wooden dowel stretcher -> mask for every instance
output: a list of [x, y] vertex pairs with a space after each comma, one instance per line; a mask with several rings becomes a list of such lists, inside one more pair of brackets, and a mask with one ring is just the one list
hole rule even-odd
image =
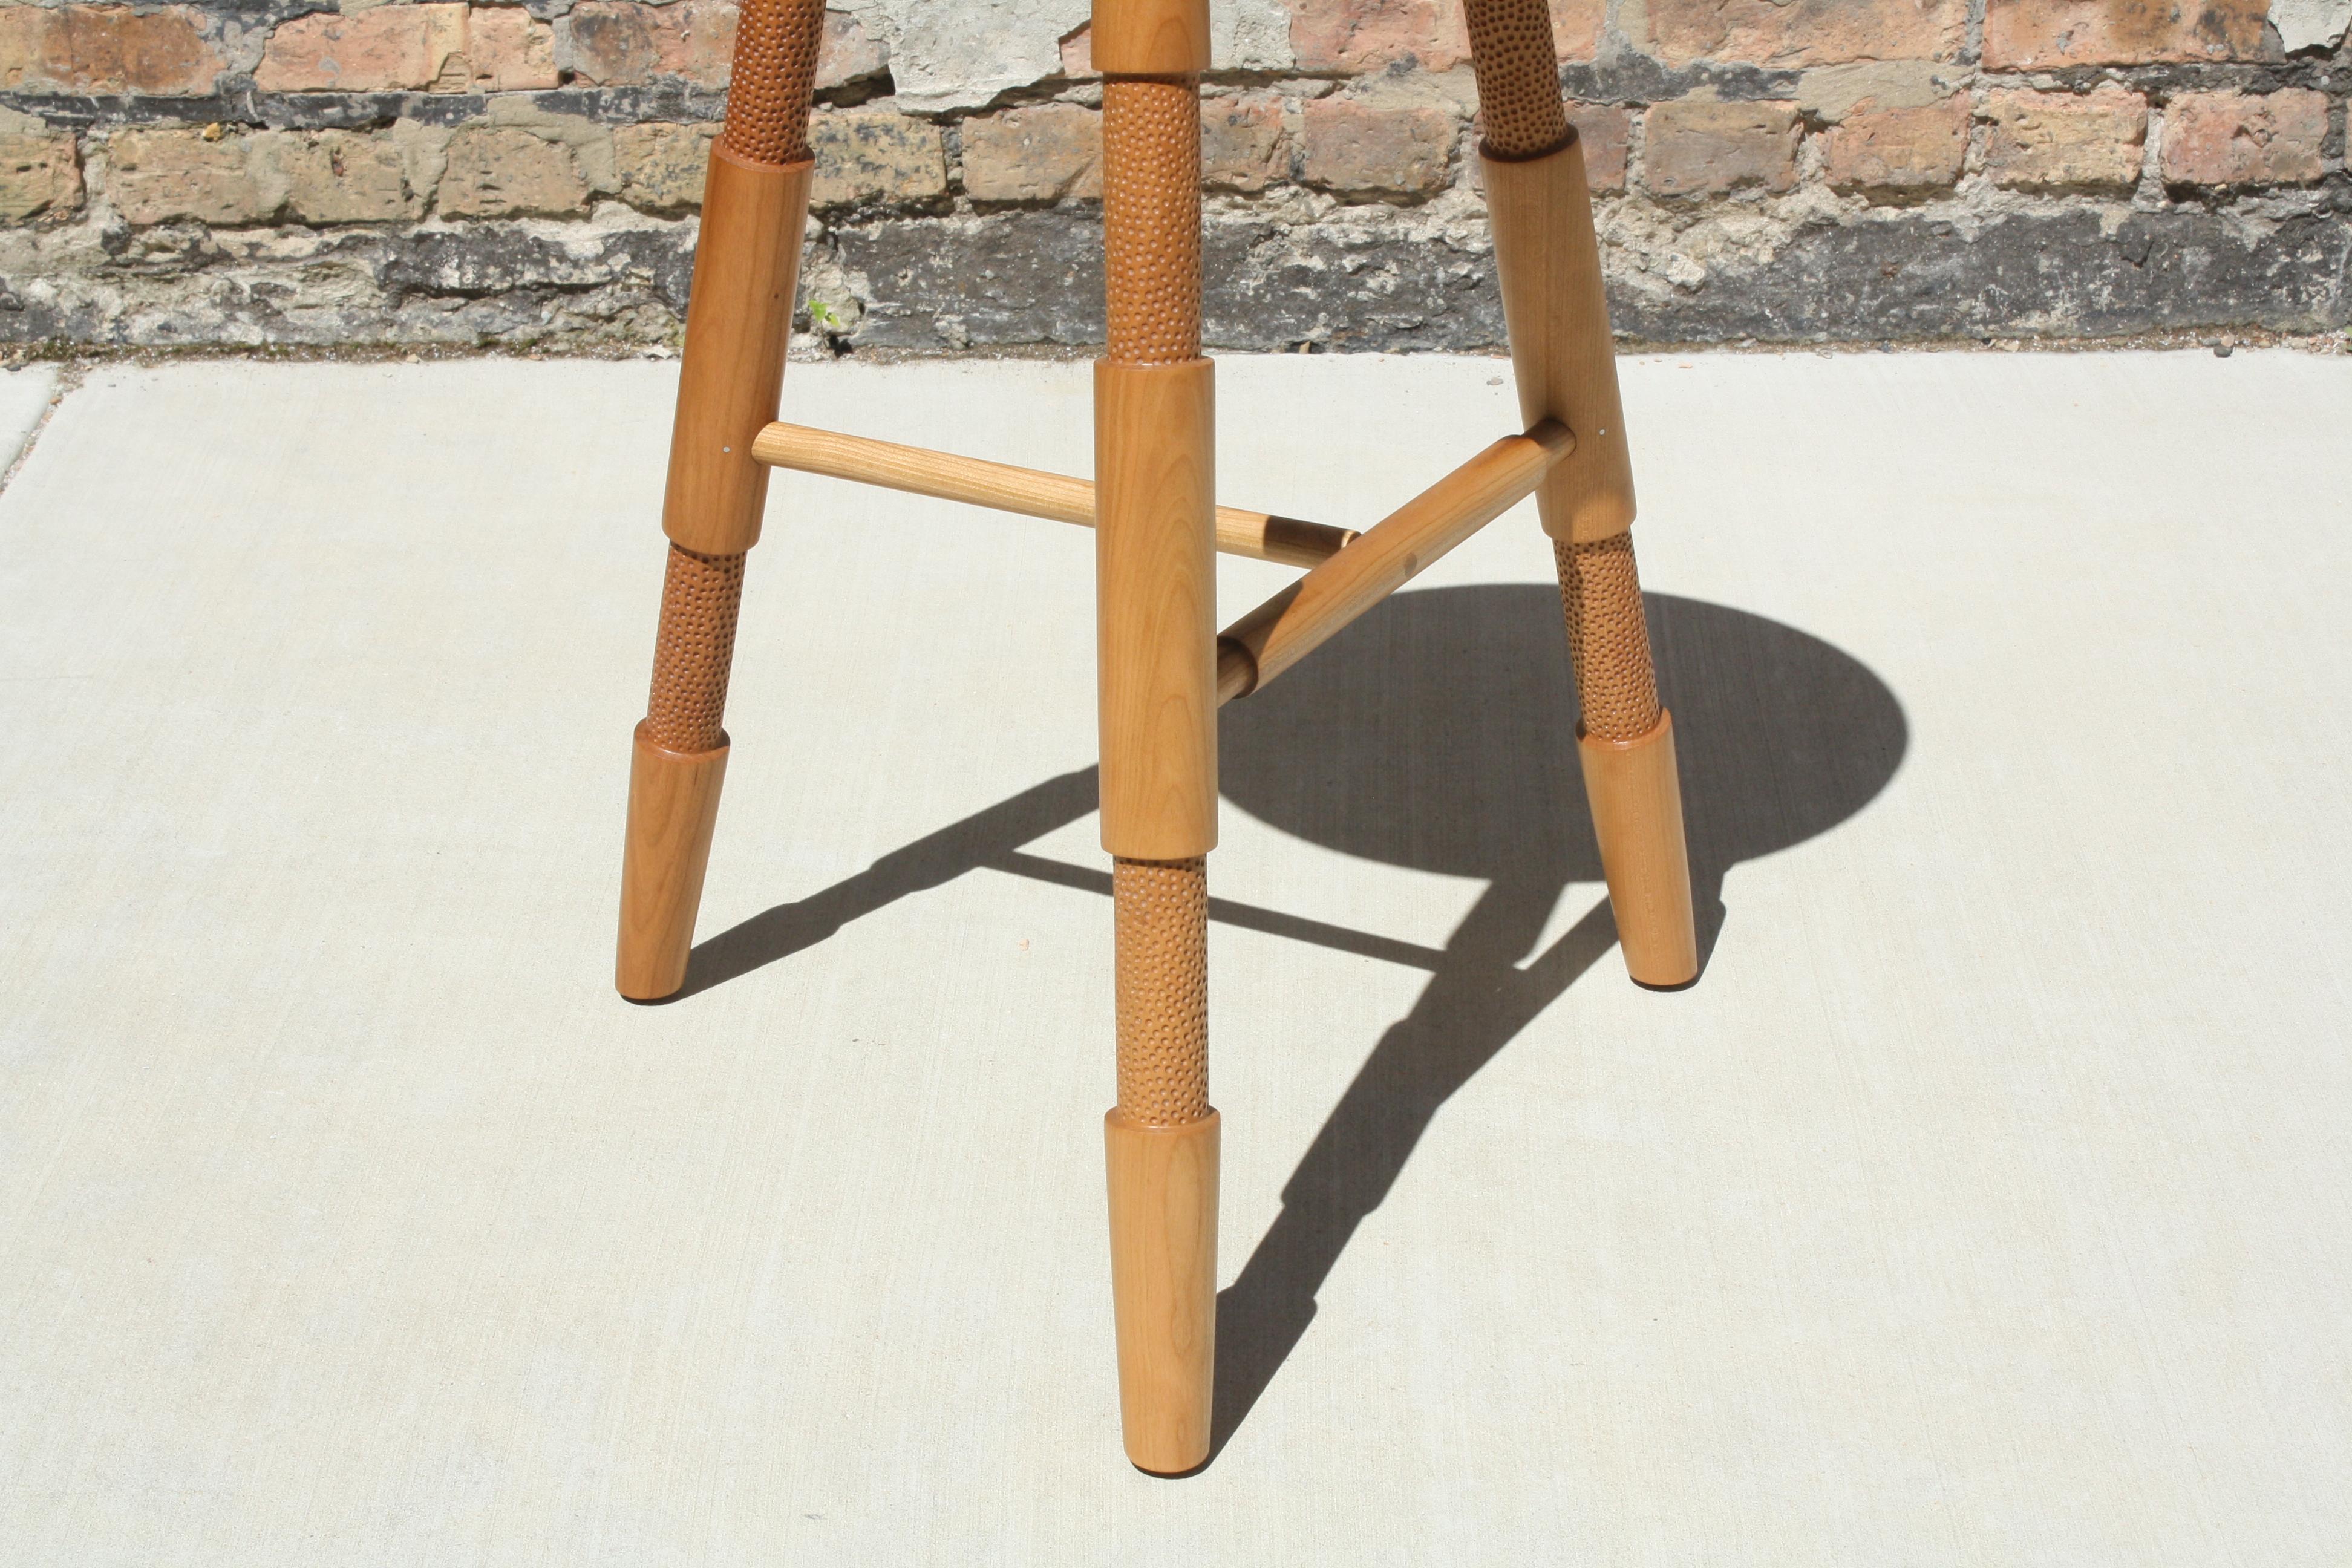
[[1523, 434], [1496, 442], [1227, 628], [1217, 639], [1217, 690], [1221, 705], [1262, 687], [1537, 488], [1549, 469], [1575, 447], [1575, 436], [1558, 420], [1545, 419]]
[[[768, 424], [752, 443], [752, 457], [767, 465], [1087, 527], [1096, 521], [1095, 486], [1081, 479], [781, 422]], [[1234, 508], [1217, 507], [1214, 515], [1215, 548], [1220, 552], [1310, 568], [1332, 557], [1358, 537], [1355, 531]]]

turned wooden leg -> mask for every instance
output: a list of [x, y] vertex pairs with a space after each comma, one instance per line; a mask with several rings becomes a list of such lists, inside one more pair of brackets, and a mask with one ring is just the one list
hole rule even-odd
[[747, 552], [760, 537], [769, 469], [751, 457], [751, 439], [777, 413], [811, 174], [806, 126], [824, 14], [822, 0], [747, 0], [740, 16], [725, 130], [710, 153], [680, 374], [663, 523], [671, 542], [647, 718], [636, 730], [630, 784], [616, 969], [616, 987], [631, 999], [656, 1000], [683, 986], [728, 754], [723, 716]]
[[1219, 1120], [1209, 1103], [1206, 1070], [1206, 855], [1216, 840], [1213, 368], [1201, 351], [1199, 73], [1207, 68], [1207, 13], [1202, 0], [1097, 0], [1092, 34], [1097, 68], [1103, 70], [1108, 345], [1096, 376], [1098, 661], [1103, 844], [1114, 858], [1118, 1100], [1105, 1122], [1114, 1295], [1125, 1449], [1137, 1467], [1162, 1474], [1192, 1470], [1208, 1458], [1213, 1376]]
[[1629, 973], [1645, 985], [1678, 985], [1696, 978], [1698, 961], [1671, 721], [1660, 706], [1630, 535], [1635, 500], [1599, 253], [1581, 151], [1560, 99], [1547, 0], [1468, 0], [1466, 14], [1485, 127], [1482, 160], [1516, 380], [1525, 422], [1557, 417], [1576, 435], [1575, 451], [1554, 466], [1537, 493], [1544, 528], [1554, 541], [1580, 704], [1580, 752], [1612, 907]]

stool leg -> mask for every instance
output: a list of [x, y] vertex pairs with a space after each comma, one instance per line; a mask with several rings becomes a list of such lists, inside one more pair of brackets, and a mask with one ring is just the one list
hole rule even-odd
[[1580, 755], [1628, 973], [1645, 985], [1680, 985], [1696, 977], [1698, 959], [1670, 716], [1660, 707], [1630, 535], [1635, 500], [1597, 242], [1581, 151], [1561, 103], [1547, 0], [1467, 0], [1466, 16], [1486, 132], [1482, 156], [1508, 335], [1524, 420], [1559, 418], [1577, 435], [1576, 451], [1554, 467], [1537, 496], [1545, 531], [1553, 538], [1580, 703]]
[[1206, 1067], [1206, 855], [1215, 842], [1216, 781], [1213, 539], [1213, 402], [1212, 364], [1202, 355], [1199, 73], [1207, 68], [1207, 14], [1202, 0], [1097, 0], [1093, 32], [1096, 67], [1104, 72], [1105, 216], [1108, 344], [1096, 373], [1097, 605], [1103, 844], [1113, 858], [1118, 1104], [1105, 1120], [1113, 1284], [1124, 1438], [1129, 1459], [1146, 1471], [1181, 1474], [1208, 1458], [1213, 1381], [1219, 1118], [1209, 1103]]
[[647, 718], [637, 728], [633, 752], [615, 980], [623, 995], [646, 1001], [671, 994], [683, 985], [728, 754], [723, 716], [747, 552], [760, 536], [768, 470], [751, 458], [751, 437], [777, 413], [812, 166], [805, 134], [824, 14], [822, 0], [749, 0], [741, 10], [725, 130], [710, 154], [674, 426], [663, 528], [671, 540]]

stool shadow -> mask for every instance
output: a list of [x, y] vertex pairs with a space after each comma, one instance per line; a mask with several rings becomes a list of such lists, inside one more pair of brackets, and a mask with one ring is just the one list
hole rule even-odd
[[[1406, 1015], [1384, 1033], [1285, 1184], [1282, 1209], [1219, 1302], [1213, 1465], [1307, 1331], [1318, 1292], [1362, 1222], [1384, 1201], [1444, 1103], [1615, 945], [1572, 738], [1575, 705], [1556, 592], [1535, 584], [1429, 589], [1396, 595], [1285, 678], [1222, 716], [1221, 786], [1228, 804], [1309, 842], [1387, 863], [1486, 880], [1487, 886], [1442, 951], [1214, 897], [1211, 920], [1427, 970], [1430, 979]], [[1724, 883], [1731, 868], [1825, 833], [1862, 810], [1894, 777], [1908, 744], [1907, 721], [1892, 691], [1858, 660], [1796, 628], [1718, 605], [1654, 594], [1646, 598], [1663, 696], [1674, 713], [1704, 967], [1725, 924]], [[1097, 808], [1096, 769], [1059, 774], [891, 853], [854, 877], [740, 924], [695, 948], [683, 999], [817, 943], [849, 921], [975, 869], [991, 868], [1108, 896], [1109, 873], [1026, 853], [1024, 846]], [[1555, 942], [1529, 958], [1565, 892], [1587, 883], [1596, 902]]]
[[[1540, 586], [1486, 585], [1400, 594], [1279, 682], [1227, 714], [1221, 734], [1221, 784], [1228, 802], [1285, 831], [1352, 855], [1488, 882], [1441, 953], [1410, 1012], [1383, 1034], [1283, 1188], [1283, 1207], [1219, 1302], [1213, 1464], [1309, 1326], [1318, 1293], [1362, 1222], [1384, 1201], [1442, 1106], [1616, 942], [1605, 897], [1530, 960], [1563, 894], [1601, 880], [1569, 716], [1575, 710], [1557, 595]], [[1674, 715], [1704, 964], [1724, 924], [1723, 884], [1731, 867], [1811, 838], [1854, 816], [1889, 783], [1907, 746], [1907, 724], [1895, 695], [1859, 661], [1793, 627], [1720, 605], [1654, 594], [1646, 599], [1663, 695]]]

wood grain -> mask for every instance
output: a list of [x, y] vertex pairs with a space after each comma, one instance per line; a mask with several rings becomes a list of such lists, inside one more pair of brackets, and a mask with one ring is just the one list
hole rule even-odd
[[1537, 494], [1544, 528], [1554, 538], [1583, 542], [1622, 534], [1634, 520], [1635, 500], [1601, 264], [1580, 145], [1573, 139], [1549, 153], [1522, 162], [1481, 155], [1497, 269], [1523, 420], [1530, 426], [1544, 418], [1559, 419], [1576, 433], [1575, 457], [1555, 468]]
[[1698, 953], [1671, 713], [1663, 711], [1654, 730], [1630, 742], [1602, 740], [1579, 730], [1579, 754], [1622, 950], [1631, 978], [1654, 987], [1685, 985], [1698, 975]]
[[655, 1000], [673, 994], [683, 986], [730, 749], [725, 745], [698, 754], [671, 752], [650, 742], [641, 722], [635, 735], [629, 788], [615, 982], [620, 994], [634, 1000]]
[[1141, 365], [1100, 362], [1095, 366], [1097, 498], [1097, 557], [1102, 843], [1115, 857], [1175, 861], [1205, 853], [1216, 843], [1216, 730], [1214, 684], [1214, 583], [1211, 518], [1214, 460], [1213, 365], [1206, 358], [1174, 364]]
[[[1096, 490], [1093, 482], [1073, 477], [777, 421], [767, 426], [752, 444], [755, 459], [772, 466], [1090, 528], [1096, 525]], [[1222, 552], [1309, 567], [1325, 561], [1358, 536], [1354, 531], [1259, 511], [1220, 506], [1213, 511], [1214, 548]]]
[[710, 155], [683, 352], [664, 515], [664, 530], [676, 543], [707, 556], [740, 553], [758, 542], [770, 469], [752, 457], [752, 441], [778, 412], [813, 162], [779, 167], [750, 163], [714, 143]]
[[1101, 74], [1173, 77], [1200, 75], [1211, 68], [1210, 13], [1207, 0], [1097, 0], [1092, 14], [1090, 48], [1093, 68]]
[[1215, 1354], [1217, 1242], [1221, 1120], [1213, 1109], [1203, 1121], [1150, 1127], [1113, 1110], [1105, 1119], [1112, 1277], [1124, 1443], [1129, 1459], [1145, 1471], [1177, 1475], [1198, 1468], [1209, 1455]]
[[1361, 535], [1355, 542], [1234, 623], [1218, 638], [1216, 689], [1219, 703], [1247, 694], [1266, 683], [1532, 491], [1579, 445], [1574, 436], [1557, 420], [1545, 420], [1525, 434], [1499, 439]]

